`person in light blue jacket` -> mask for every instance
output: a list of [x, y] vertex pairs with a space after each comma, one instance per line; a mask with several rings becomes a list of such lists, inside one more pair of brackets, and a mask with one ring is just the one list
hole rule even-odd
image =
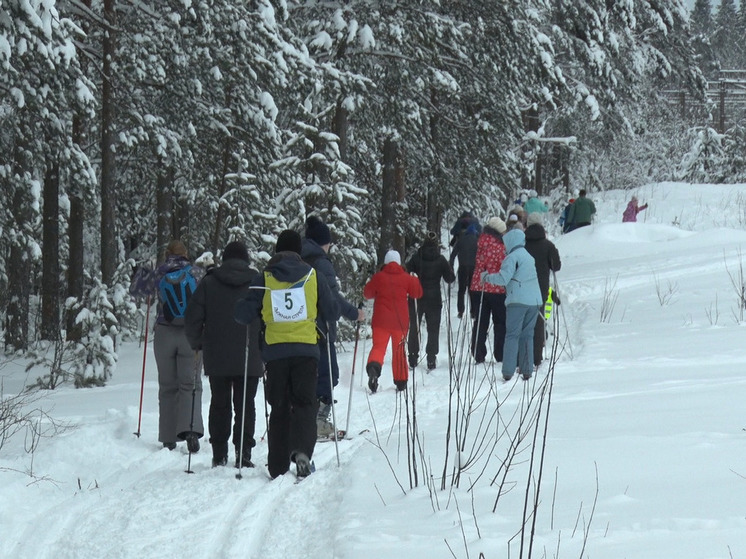
[[506, 287], [506, 332], [502, 368], [502, 374], [505, 381], [510, 380], [518, 367], [524, 380], [529, 380], [533, 371], [533, 335], [536, 321], [539, 315], [542, 299], [534, 259], [525, 249], [525, 233], [518, 229], [514, 229], [507, 232], [503, 237], [507, 255], [503, 261], [499, 272], [490, 274], [482, 271], [481, 278], [483, 282]]

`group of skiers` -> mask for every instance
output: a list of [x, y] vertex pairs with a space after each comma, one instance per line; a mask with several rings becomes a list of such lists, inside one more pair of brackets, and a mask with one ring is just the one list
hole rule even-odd
[[[159, 301], [153, 340], [159, 384], [159, 442], [172, 451], [179, 441], [185, 441], [190, 454], [198, 451], [203, 434], [201, 368], [209, 380], [211, 393], [208, 422], [213, 467], [227, 465], [230, 441], [235, 448], [235, 466], [252, 468], [251, 451], [255, 445], [256, 397], [259, 380], [265, 378], [265, 399], [271, 408], [268, 420], [268, 471], [272, 478], [285, 474], [294, 462], [298, 478], [308, 476], [313, 469], [312, 456], [317, 439], [340, 436], [330, 417], [339, 373], [335, 347], [338, 320], [365, 321], [365, 312], [342, 296], [333, 265], [328, 255], [332, 240], [329, 226], [316, 216], [306, 219], [304, 236], [288, 228], [278, 235], [274, 255], [261, 272], [251, 267], [247, 247], [239, 241], [229, 242], [222, 251], [222, 264], [204, 268], [191, 264], [184, 243], [174, 239], [166, 248], [164, 262], [157, 269], [139, 268], [130, 288], [131, 294]], [[526, 381], [541, 363], [545, 339], [543, 307], [552, 302], [559, 304], [557, 293], [550, 290], [550, 274], [561, 269], [560, 253], [547, 236], [542, 222], [547, 209], [532, 190], [502, 218], [493, 216], [483, 226], [470, 212], [464, 212], [453, 226], [450, 259], [443, 257], [437, 233], [428, 232], [419, 248], [403, 266], [400, 253], [391, 249], [384, 255], [382, 268], [364, 285], [363, 296], [374, 301], [371, 321], [373, 345], [367, 358], [368, 389], [377, 392], [387, 348], [391, 343], [393, 380], [398, 391], [407, 390], [409, 371], [420, 363], [421, 324], [424, 316], [427, 336], [425, 355], [428, 371], [437, 367], [443, 298], [440, 285], [458, 281], [457, 310], [460, 320], [468, 310], [472, 325], [470, 352], [477, 365], [487, 360], [487, 335], [492, 327], [492, 352], [506, 382], [517, 373]], [[596, 208], [582, 190], [567, 214], [574, 227], [588, 225]], [[624, 213], [624, 221], [633, 221], [644, 208], [633, 197]]]

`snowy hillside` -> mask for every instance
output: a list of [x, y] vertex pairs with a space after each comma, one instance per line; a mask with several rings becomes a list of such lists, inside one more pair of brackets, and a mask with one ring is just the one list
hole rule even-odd
[[[351, 391], [350, 439], [339, 442], [339, 467], [333, 442], [316, 445], [316, 472], [299, 484], [292, 472], [272, 482], [266, 473], [266, 441], [259, 442], [252, 457], [257, 466], [237, 481], [234, 468], [211, 468], [209, 445], [191, 458], [194, 475], [184, 474], [188, 458], [184, 446], [170, 453], [157, 443], [157, 380], [152, 350], [148, 347], [142, 437], [135, 437], [143, 349], [134, 343], [123, 346], [117, 372], [106, 388], [76, 390], [67, 386], [42, 395], [38, 403], [54, 420], [70, 425], [63, 434], [39, 440], [33, 455], [23, 450], [34, 442], [20, 434], [0, 447], [0, 558], [139, 559], [169, 557], [265, 559], [294, 557], [349, 559], [519, 557], [633, 559], [725, 559], [746, 557], [746, 372], [744, 309], [739, 308], [746, 246], [746, 185], [722, 186], [666, 183], [639, 188], [637, 197], [650, 205], [635, 224], [621, 224], [621, 215], [631, 193], [615, 191], [591, 195], [599, 210], [594, 225], [554, 239], [564, 263], [556, 278], [562, 299], [552, 391], [541, 391], [552, 371], [547, 360], [533, 380], [501, 383], [493, 362], [477, 369], [465, 354], [466, 325], [455, 318], [455, 293], [451, 302], [451, 338], [444, 319], [438, 367], [429, 374], [417, 368], [415, 407], [394, 389], [388, 352], [378, 393], [369, 396], [364, 384], [364, 360], [371, 344], [360, 340]], [[459, 370], [470, 372], [472, 412], [462, 453], [445, 440], [449, 417], [448, 339], [452, 340]], [[346, 343], [339, 351], [342, 379], [336, 391], [338, 424], [346, 423], [354, 344]], [[39, 373], [23, 373], [23, 363], [6, 361], [0, 369], [5, 395], [16, 394]], [[257, 402], [257, 440], [265, 429], [261, 384]], [[406, 426], [416, 420], [419, 448], [412, 449]], [[456, 456], [464, 467], [457, 487], [452, 478]], [[206, 382], [202, 405], [206, 417], [210, 388]], [[531, 512], [538, 489], [536, 521]]]

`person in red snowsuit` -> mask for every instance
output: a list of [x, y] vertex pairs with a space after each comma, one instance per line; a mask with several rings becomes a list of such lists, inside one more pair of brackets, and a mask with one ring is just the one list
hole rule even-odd
[[368, 385], [372, 393], [377, 391], [378, 383], [387, 346], [390, 339], [392, 344], [392, 360], [393, 378], [398, 391], [406, 389], [408, 378], [408, 371], [406, 353], [406, 340], [409, 324], [408, 296], [414, 299], [422, 298], [423, 290], [418, 278], [408, 273], [401, 265], [401, 259], [398, 251], [390, 250], [385, 255], [383, 268], [373, 276], [364, 287], [364, 298], [375, 300], [371, 322], [372, 328], [372, 348], [368, 358], [366, 369], [369, 379]]

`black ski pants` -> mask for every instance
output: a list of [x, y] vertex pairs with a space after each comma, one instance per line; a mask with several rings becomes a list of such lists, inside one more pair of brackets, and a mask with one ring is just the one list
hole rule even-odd
[[464, 265], [459, 264], [457, 275], [458, 286], [457, 299], [457, 312], [462, 315], [465, 311], [465, 294], [469, 288], [472, 278], [474, 270], [474, 266]]
[[496, 362], [502, 362], [506, 330], [506, 310], [505, 303], [506, 295], [502, 293], [493, 293], [474, 291], [471, 294], [471, 307], [475, 317], [473, 322], [472, 335], [472, 355], [478, 363], [484, 362], [487, 354], [486, 341], [491, 322], [492, 322], [494, 339], [493, 346], [493, 354]]
[[208, 424], [214, 458], [227, 458], [228, 446], [228, 441], [231, 434], [231, 421], [235, 413], [232, 434], [232, 442], [235, 447], [237, 457], [240, 452], [242, 425], [244, 433], [243, 445], [244, 455], [250, 458], [252, 449], [255, 445], [254, 435], [256, 418], [255, 401], [259, 377], [247, 377], [246, 390], [246, 412], [242, 422], [244, 375], [239, 376], [209, 376], [211, 395]]
[[533, 355], [534, 364], [537, 368], [541, 364], [543, 357], [543, 350], [546, 342], [545, 327], [545, 320], [543, 314], [543, 306], [537, 319], [534, 330]]
[[316, 397], [318, 358], [305, 357], [290, 357], [266, 362], [266, 398], [271, 407], [268, 437], [268, 466], [270, 477], [275, 478], [286, 473], [289, 469], [291, 460], [299, 452], [305, 453], [310, 459], [313, 454], [317, 435], [316, 416], [318, 412], [318, 402]]
[[439, 349], [439, 340], [442, 306], [441, 300], [425, 300], [424, 298], [416, 301], [409, 299], [409, 304], [410, 324], [408, 338], [408, 351], [410, 356], [419, 358], [421, 331], [420, 325], [424, 314], [427, 332], [426, 355], [432, 357], [437, 356]]

